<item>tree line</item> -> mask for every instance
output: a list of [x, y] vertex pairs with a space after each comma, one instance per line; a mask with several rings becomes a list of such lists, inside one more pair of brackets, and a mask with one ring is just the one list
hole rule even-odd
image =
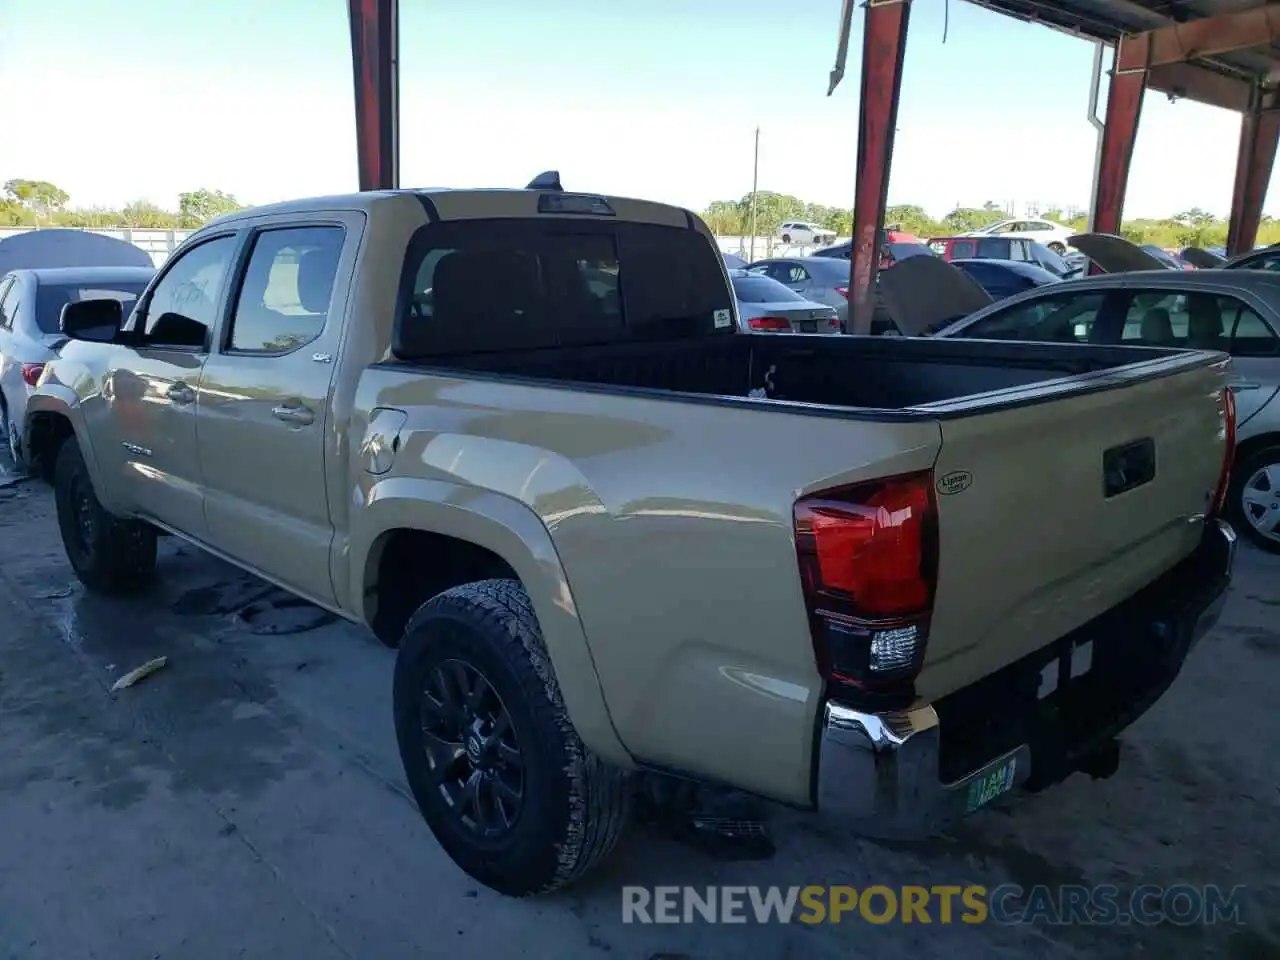
[[166, 229], [194, 229], [220, 215], [244, 207], [234, 195], [221, 190], [204, 188], [179, 193], [177, 210], [168, 210], [147, 201], [134, 201], [117, 210], [101, 208], [84, 209], [71, 207], [69, 194], [49, 181], [30, 179], [9, 179], [0, 188], [0, 226], [19, 227], [82, 227], [97, 228], [124, 227]]
[[[1135, 219], [1122, 222], [1121, 234], [1135, 243], [1178, 249], [1193, 246], [1205, 248], [1226, 246], [1227, 221], [1197, 207], [1163, 219]], [[989, 201], [979, 207], [958, 207], [939, 219], [932, 218], [922, 207], [915, 205], [896, 205], [886, 208], [885, 224], [924, 239], [971, 231], [1011, 217], [999, 204]], [[852, 210], [805, 202], [794, 196], [759, 190], [757, 194], [755, 218], [757, 236], [777, 236], [781, 223], [796, 220], [813, 223], [847, 237], [852, 233]], [[745, 236], [751, 233], [751, 194], [734, 201], [713, 201], [701, 215], [715, 234], [723, 236]], [[1037, 216], [1054, 221], [1083, 233], [1087, 228], [1087, 217], [1083, 215], [1068, 217], [1060, 209], [1045, 209]], [[1261, 245], [1280, 242], [1280, 221], [1264, 215], [1256, 242]]]

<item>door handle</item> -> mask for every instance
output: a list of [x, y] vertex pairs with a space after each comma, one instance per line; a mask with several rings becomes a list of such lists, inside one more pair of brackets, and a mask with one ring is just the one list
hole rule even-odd
[[178, 382], [171, 385], [166, 392], [167, 399], [176, 404], [181, 405], [186, 405], [191, 403], [196, 399], [195, 391], [188, 385], [182, 382]]
[[1237, 391], [1246, 390], [1261, 389], [1262, 385], [1260, 382], [1246, 381], [1229, 381], [1228, 386]]
[[312, 410], [304, 406], [298, 405], [285, 405], [272, 408], [272, 413], [275, 418], [284, 422], [302, 425], [308, 425], [314, 423], [314, 414]]

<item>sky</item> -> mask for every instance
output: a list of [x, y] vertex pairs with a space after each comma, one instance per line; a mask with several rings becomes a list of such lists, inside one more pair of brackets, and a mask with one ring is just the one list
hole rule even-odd
[[[754, 130], [760, 128], [759, 188], [795, 195], [806, 201], [850, 208], [854, 191], [862, 11], [856, 11], [847, 77], [831, 98], [825, 92], [836, 47], [839, 0], [401, 0], [401, 181], [404, 186], [521, 186], [542, 169], [559, 169], [567, 189], [636, 196], [702, 209], [712, 200], [735, 200], [751, 190]], [[178, 192], [207, 187], [253, 203], [357, 190], [352, 79], [346, 0], [4, 0], [0, 5], [0, 96], [6, 133], [0, 139], [0, 182], [14, 177], [49, 180], [68, 192], [75, 207], [116, 207], [141, 198], [174, 209]], [[959, 0], [914, 0], [889, 201], [918, 204], [934, 215], [988, 201], [1088, 206], [1096, 140], [1086, 115], [1093, 47], [1088, 41], [1004, 17]], [[1236, 114], [1148, 92], [1129, 182], [1126, 217], [1169, 216], [1196, 206], [1225, 216], [1229, 207], [1240, 121]], [[1273, 191], [1266, 212], [1280, 215], [1280, 191]]]

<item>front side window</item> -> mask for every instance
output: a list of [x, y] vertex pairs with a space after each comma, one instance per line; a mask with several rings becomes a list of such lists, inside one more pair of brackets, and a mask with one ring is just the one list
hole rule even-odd
[[1048, 296], [1017, 304], [982, 318], [960, 331], [960, 335], [969, 338], [1076, 343], [1089, 343], [1106, 294], [1101, 290]]
[[275, 354], [291, 352], [319, 337], [327, 321], [345, 234], [339, 226], [311, 226], [264, 230], [255, 237], [231, 323], [228, 347], [230, 351]]
[[732, 297], [717, 248], [699, 232], [683, 228], [630, 223], [602, 225], [566, 221], [494, 223], [473, 221], [431, 225], [423, 229], [409, 251], [394, 353], [401, 358], [611, 342], [630, 339], [732, 331]]
[[229, 272], [237, 244], [235, 236], [221, 236], [202, 243], [182, 253], [164, 273], [148, 300], [143, 333], [143, 344], [161, 346], [199, 347], [203, 345], [216, 320], [216, 313]]

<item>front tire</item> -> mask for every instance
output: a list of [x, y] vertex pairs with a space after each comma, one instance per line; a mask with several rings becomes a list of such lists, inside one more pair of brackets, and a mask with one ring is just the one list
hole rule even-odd
[[14, 422], [6, 401], [0, 395], [0, 413], [3, 419], [4, 437], [15, 471], [20, 474], [26, 474], [29, 470], [29, 465], [22, 449], [20, 427]]
[[626, 774], [603, 763], [585, 747], [570, 723], [527, 593], [516, 580], [485, 580], [450, 589], [422, 605], [409, 622], [397, 656], [394, 683], [394, 718], [402, 765], [423, 817], [453, 862], [476, 880], [503, 894], [520, 897], [551, 891], [577, 880], [612, 851], [628, 818], [630, 799]]
[[63, 442], [57, 457], [54, 482], [58, 523], [67, 557], [77, 577], [91, 591], [107, 594], [124, 594], [136, 592], [146, 586], [153, 578], [156, 561], [156, 530], [150, 525], [140, 521], [118, 517], [106, 511], [98, 499], [75, 437]]
[[1227, 507], [1229, 518], [1236, 530], [1257, 546], [1271, 553], [1280, 553], [1280, 445], [1268, 447], [1253, 453], [1234, 465], [1227, 495]]

